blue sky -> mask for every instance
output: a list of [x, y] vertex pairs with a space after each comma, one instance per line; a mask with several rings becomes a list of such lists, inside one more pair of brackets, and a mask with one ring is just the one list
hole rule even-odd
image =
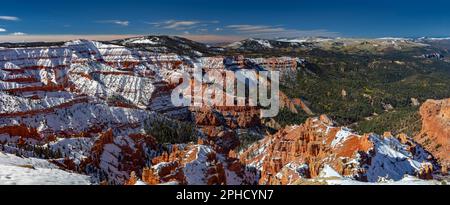
[[355, 0], [327, 1], [320, 0], [308, 1], [268, 0], [264, 1], [238, 0], [217, 0], [213, 1], [201, 0], [154, 0], [150, 1], [138, 0], [117, 1], [111, 0], [79, 0], [75, 1], [57, 0], [16, 0], [2, 2], [0, 6], [0, 35], [17, 36], [28, 35], [32, 36], [47, 35], [51, 36], [64, 35], [80, 36], [85, 35], [136, 35], [159, 34], [220, 37], [259, 37], [263, 38], [282, 37], [309, 36], [373, 37], [419, 37], [423, 36], [444, 37], [450, 36], [450, 2], [444, 0], [424, 1], [406, 0], [390, 1], [386, 0], [370, 1]]

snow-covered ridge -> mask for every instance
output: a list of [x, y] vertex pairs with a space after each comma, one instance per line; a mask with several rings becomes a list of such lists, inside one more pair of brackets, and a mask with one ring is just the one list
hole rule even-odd
[[137, 44], [145, 44], [156, 45], [160, 43], [158, 42], [157, 41], [158, 40], [160, 39], [155, 39], [156, 41], [150, 40], [152, 39], [147, 39], [144, 38], [140, 39], [129, 41], [130, 43]]
[[[71, 135], [89, 131], [93, 127], [108, 127], [112, 128], [125, 127], [136, 127], [136, 124], [142, 123], [151, 113], [151, 103], [157, 84], [161, 82], [172, 73], [171, 69], [175, 63], [182, 62], [183, 58], [175, 54], [165, 55], [150, 52], [138, 51], [121, 46], [108, 44], [93, 41], [77, 40], [68, 42], [61, 46], [22, 48], [8, 48], [0, 51], [0, 115], [2, 115], [0, 128], [25, 125], [36, 130], [45, 136], [55, 134]], [[12, 130], [6, 130], [10, 134], [19, 132]]]
[[450, 40], [450, 37], [443, 37], [439, 38], [435, 37], [422, 37], [417, 39], [415, 39], [421, 41], [425, 40], [434, 41], [441, 41]]
[[250, 39], [248, 40], [255, 41], [264, 47], [269, 48], [273, 48], [273, 47], [270, 43], [270, 42], [266, 40], [254, 39]]
[[284, 51], [286, 49], [305, 49], [307, 50], [317, 48], [328, 50], [330, 49], [343, 48], [343, 47], [359, 50], [365, 50], [382, 52], [385, 48], [393, 48], [397, 50], [401, 50], [407, 48], [420, 48], [430, 46], [425, 42], [430, 41], [440, 41], [446, 38], [436, 38], [422, 39], [389, 37], [379, 38], [355, 38], [311, 37], [302, 37], [300, 38], [289, 38], [267, 39], [254, 39], [252, 38], [229, 44], [224, 48], [251, 51], [275, 50], [280, 49]]

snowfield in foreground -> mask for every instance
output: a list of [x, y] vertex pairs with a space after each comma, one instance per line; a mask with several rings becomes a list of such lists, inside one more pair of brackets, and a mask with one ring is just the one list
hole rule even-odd
[[59, 169], [54, 165], [45, 160], [30, 158], [27, 159], [18, 157], [14, 155], [0, 153], [0, 185], [89, 185], [91, 184], [89, 176], [86, 176], [67, 172]]
[[422, 180], [417, 178], [413, 176], [405, 175], [404, 178], [398, 181], [383, 179], [382, 177], [377, 183], [363, 182], [357, 181], [353, 179], [347, 178], [342, 176], [336, 171], [332, 168], [330, 166], [326, 165], [321, 172], [318, 179], [314, 179], [314, 180], [325, 183], [329, 185], [442, 185], [442, 183], [438, 181], [432, 180]]

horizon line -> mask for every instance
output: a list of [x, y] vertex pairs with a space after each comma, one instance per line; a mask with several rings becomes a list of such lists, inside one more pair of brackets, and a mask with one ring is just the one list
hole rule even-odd
[[24, 35], [0, 35], [0, 43], [9, 43], [32, 42], [61, 42], [84, 39], [86, 40], [101, 41], [105, 41], [118, 40], [130, 38], [136, 38], [148, 36], [176, 36], [186, 38], [195, 41], [205, 43], [218, 43], [233, 42], [243, 40], [247, 37], [239, 36], [217, 35], [180, 35], [158, 34], [88, 34], [84, 35], [72, 34], [28, 34]]
[[[253, 37], [245, 36], [201, 34], [197, 35], [192, 34], [190, 35], [181, 35], [159, 34], [80, 34], [82, 35], [76, 34], [25, 34], [23, 35], [0, 35], [0, 43], [10, 43], [33, 42], [63, 42], [77, 40], [107, 41], [118, 40], [130, 38], [136, 38], [150, 36], [173, 36], [182, 37], [191, 40], [203, 43], [228, 43], [240, 41], [253, 38], [258, 39]], [[431, 36], [413, 37], [397, 37], [393, 36], [375, 37], [337, 37], [315, 36], [317, 37], [336, 39], [372, 39], [395, 38], [413, 39], [426, 38], [446, 39], [450, 39], [450, 35], [446, 37], [446, 36], [435, 37]], [[310, 38], [314, 36], [306, 37], [298, 37], [301, 38]], [[284, 38], [283, 36], [278, 38]]]

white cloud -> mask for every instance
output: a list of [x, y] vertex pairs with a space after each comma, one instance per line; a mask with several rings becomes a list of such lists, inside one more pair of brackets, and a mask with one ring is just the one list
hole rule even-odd
[[0, 32], [6, 32], [7, 30], [3, 28], [0, 28]]
[[0, 20], [11, 21], [19, 21], [20, 19], [20, 18], [13, 16], [0, 16]]
[[201, 23], [198, 21], [191, 21], [183, 20], [185, 21], [171, 20], [166, 20], [168, 21], [157, 22], [147, 23], [152, 25], [156, 26], [155, 27], [167, 29], [183, 30], [192, 28], [197, 26], [197, 25]]
[[114, 24], [122, 26], [129, 26], [130, 22], [125, 20], [104, 20], [102, 21], [96, 21], [99, 23], [105, 23]]
[[220, 22], [218, 21], [204, 21], [186, 20], [166, 20], [168, 21], [155, 22], [147, 23], [149, 24], [159, 28], [169, 29], [178, 30], [187, 30], [195, 28], [208, 26], [211, 24], [216, 24]]
[[12, 33], [9, 35], [16, 36], [24, 36], [28, 34], [21, 32], [14, 32], [16, 33]]
[[129, 21], [114, 21], [113, 23], [124, 26], [128, 26], [129, 25]]
[[278, 32], [283, 32], [287, 30], [285, 28], [268, 26], [264, 25], [249, 25], [243, 24], [241, 25], [231, 25], [227, 26], [227, 28], [243, 33], [259, 33]]
[[250, 36], [257, 36], [263, 38], [289, 37], [294, 37], [315, 36], [321, 36], [334, 37], [338, 35], [338, 33], [325, 30], [305, 30], [291, 29], [285, 28], [281, 26], [256, 25], [241, 24], [235, 25], [229, 25], [224, 27], [231, 30], [239, 34]]
[[169, 29], [178, 29], [182, 27], [187, 27], [195, 25], [199, 23], [198, 21], [171, 21], [173, 22], [169, 22], [164, 28]]

